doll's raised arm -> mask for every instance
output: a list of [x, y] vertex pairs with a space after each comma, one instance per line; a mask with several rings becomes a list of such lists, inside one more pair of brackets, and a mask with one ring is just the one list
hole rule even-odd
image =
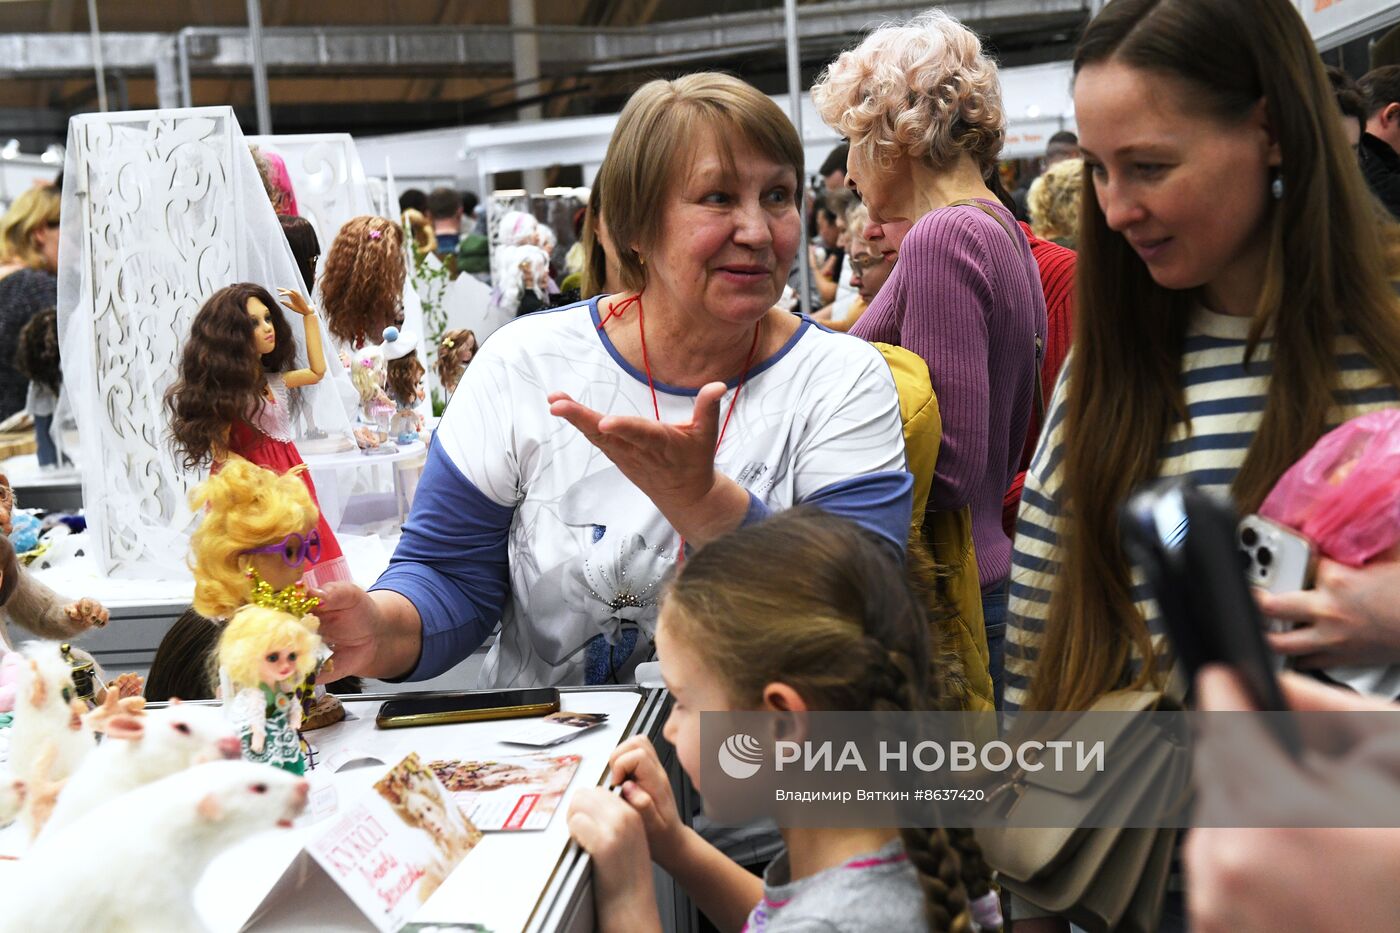
[[298, 388], [318, 383], [325, 376], [326, 364], [321, 339], [320, 329], [315, 317], [315, 308], [297, 291], [279, 287], [279, 293], [285, 300], [281, 302], [283, 306], [302, 316], [305, 332], [308, 368], [291, 371], [284, 374], [284, 383], [289, 388]]

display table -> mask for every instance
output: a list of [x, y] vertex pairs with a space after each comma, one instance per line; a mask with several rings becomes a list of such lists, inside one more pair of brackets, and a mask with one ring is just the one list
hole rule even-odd
[[[609, 755], [618, 744], [633, 735], [660, 736], [667, 704], [665, 691], [620, 687], [564, 689], [562, 707], [571, 711], [608, 713], [608, 722], [546, 753], [580, 755], [583, 760], [549, 825], [544, 830], [488, 833], [413, 917], [414, 923], [478, 924], [494, 933], [592, 930], [594, 925], [588, 859], [569, 838], [566, 816], [573, 793], [604, 781]], [[211, 930], [224, 933], [241, 930], [373, 931], [373, 927], [348, 904], [312, 887], [272, 903], [253, 917], [256, 908], [300, 850], [332, 814], [317, 823], [304, 816], [293, 829], [272, 831], [250, 839], [218, 856], [195, 891], [196, 905]], [[426, 760], [439, 757], [473, 759], [530, 754], [531, 749], [501, 744], [525, 719], [389, 730], [376, 730], [373, 716], [384, 696], [349, 699], [345, 704], [354, 719], [308, 734], [319, 755], [316, 788], [330, 781], [340, 801], [350, 802], [410, 751]], [[326, 763], [350, 749], [371, 754], [385, 763], [326, 775]], [[13, 826], [0, 833], [0, 854], [16, 855], [23, 849]], [[0, 859], [0, 890], [13, 865]]]
[[37, 443], [33, 428], [29, 427], [19, 431], [9, 432], [0, 432], [0, 460], [27, 454], [34, 455], [37, 449]]

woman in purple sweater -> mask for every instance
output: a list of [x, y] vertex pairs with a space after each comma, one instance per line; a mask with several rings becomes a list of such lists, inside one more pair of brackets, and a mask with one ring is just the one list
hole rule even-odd
[[867, 340], [893, 343], [918, 353], [927, 361], [942, 416], [942, 441], [928, 507], [931, 511], [970, 508], [997, 706], [1002, 692], [1001, 666], [1011, 546], [1001, 524], [1002, 497], [1016, 473], [1034, 403], [1038, 361], [1037, 342], [1046, 329], [1046, 312], [1038, 272], [1025, 235], [985, 184], [1002, 146], [1005, 125], [996, 70], [975, 35], [950, 16], [934, 10], [906, 24], [881, 27], [830, 65], [811, 91], [825, 121], [851, 141], [846, 180], [868, 207], [872, 225], [886, 225], [885, 233], [907, 228], [892, 277], [851, 332]]

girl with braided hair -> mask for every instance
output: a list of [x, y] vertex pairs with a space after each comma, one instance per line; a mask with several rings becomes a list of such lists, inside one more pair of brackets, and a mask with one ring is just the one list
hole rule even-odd
[[[912, 711], [934, 709], [940, 672], [931, 664], [933, 633], [919, 599], [891, 552], [850, 523], [812, 508], [798, 507], [715, 540], [688, 559], [665, 593], [656, 640], [664, 678], [675, 702], [663, 732], [693, 783], [700, 778], [700, 712], [754, 710], [781, 711], [828, 710]], [[959, 854], [941, 829], [847, 828], [781, 830], [788, 850], [769, 865], [762, 880], [728, 859], [679, 818], [667, 776], [650, 741], [639, 737], [620, 745], [610, 761], [610, 779], [622, 788], [619, 796], [597, 788], [579, 792], [570, 808], [569, 830], [595, 861], [597, 912], [604, 930], [658, 930], [649, 855], [678, 881], [718, 928], [779, 932], [807, 928], [972, 931]], [[774, 573], [773, 567], [799, 567], [800, 573]]]

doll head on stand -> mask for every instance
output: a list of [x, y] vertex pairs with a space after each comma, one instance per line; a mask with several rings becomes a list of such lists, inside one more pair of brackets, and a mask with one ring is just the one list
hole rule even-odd
[[289, 369], [298, 349], [278, 302], [261, 286], [242, 282], [219, 290], [206, 301], [194, 318], [182, 352], [179, 374], [164, 396], [174, 449], [182, 468], [193, 471], [214, 460], [225, 445], [230, 427], [262, 409], [268, 374]]
[[500, 249], [501, 278], [497, 288], [499, 296], [498, 306], [517, 315], [523, 315], [547, 306], [547, 290], [549, 279], [549, 257], [540, 247], [528, 244]]
[[390, 430], [400, 443], [410, 443], [419, 439], [418, 432], [422, 429], [421, 419], [413, 409], [424, 397], [422, 378], [426, 371], [415, 352], [416, 336], [408, 332], [402, 332], [390, 326], [384, 333], [383, 353], [386, 360], [386, 390], [396, 406], [393, 425]]
[[326, 256], [321, 284], [323, 309], [330, 332], [340, 341], [358, 348], [369, 340], [377, 340], [385, 328], [401, 322], [403, 290], [407, 270], [402, 227], [392, 221], [376, 216], [360, 216], [352, 219], [342, 226]]
[[300, 582], [306, 560], [317, 546], [316, 533], [319, 512], [304, 483], [296, 473], [279, 474], [239, 458], [228, 460], [222, 469], [192, 491], [189, 502], [192, 510], [205, 512], [192, 538], [190, 566], [196, 580], [193, 610], [209, 618], [225, 618], [249, 601], [252, 584], [247, 574], [252, 570], [277, 591]]
[[436, 359], [436, 368], [439, 379], [445, 393], [449, 398], [456, 388], [463, 373], [473, 358], [478, 347], [477, 341], [473, 331], [468, 329], [461, 329], [446, 332], [439, 346]]

